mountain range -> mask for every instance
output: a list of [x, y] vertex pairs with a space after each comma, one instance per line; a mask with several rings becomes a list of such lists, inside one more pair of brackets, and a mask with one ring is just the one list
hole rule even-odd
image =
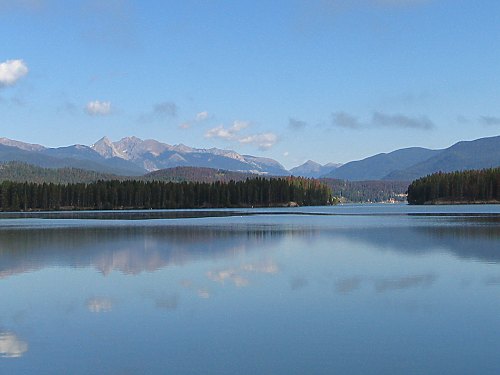
[[353, 161], [342, 165], [323, 177], [334, 178], [355, 181], [374, 180], [411, 181], [420, 177], [440, 171], [447, 172], [469, 169], [480, 169], [500, 166], [500, 136], [495, 136], [469, 141], [461, 141], [445, 149], [435, 150], [415, 147], [402, 149], [387, 153], [382, 153], [357, 161]]
[[500, 135], [476, 140], [459, 142], [445, 149], [435, 150], [417, 147], [401, 149], [388, 153], [382, 153], [361, 160], [349, 162], [343, 165], [332, 163], [322, 165], [310, 160], [288, 171], [280, 163], [273, 159], [240, 154], [231, 150], [193, 148], [185, 145], [169, 145], [152, 139], [144, 140], [134, 137], [127, 137], [113, 143], [106, 136], [90, 146], [78, 145], [54, 148], [48, 148], [38, 144], [32, 144], [0, 137], [0, 162], [18, 161], [46, 168], [73, 168], [123, 176], [141, 176], [154, 171], [177, 167], [198, 167], [268, 176], [280, 176], [291, 175], [316, 178], [321, 177], [355, 181], [378, 180], [401, 181], [410, 181], [434, 172], [495, 167], [500, 165]]
[[297, 176], [312, 178], [317, 178], [327, 174], [331, 172], [342, 165], [341, 163], [329, 163], [322, 165], [318, 163], [311, 160], [308, 160], [303, 164], [293, 168], [289, 170], [292, 175]]
[[59, 168], [70, 167], [120, 175], [135, 176], [162, 169], [183, 166], [206, 167], [262, 175], [286, 175], [290, 174], [280, 163], [272, 159], [239, 154], [233, 150], [209, 149], [199, 149], [186, 146], [181, 144], [173, 146], [153, 140], [142, 140], [136, 137], [127, 137], [113, 143], [105, 136], [91, 146], [75, 145], [65, 147], [49, 148], [40, 145], [26, 143], [5, 138], [0, 138], [0, 162], [19, 161], [46, 168]]
[[189, 166], [204, 167], [259, 174], [282, 175], [290, 174], [282, 165], [273, 159], [240, 154], [231, 150], [223, 150], [215, 148], [205, 149], [194, 148], [181, 144], [173, 146], [153, 140], [142, 140], [136, 137], [127, 137], [116, 142], [112, 142], [105, 136], [90, 147], [107, 160], [117, 158], [131, 162], [149, 172], [161, 169], [183, 166]]

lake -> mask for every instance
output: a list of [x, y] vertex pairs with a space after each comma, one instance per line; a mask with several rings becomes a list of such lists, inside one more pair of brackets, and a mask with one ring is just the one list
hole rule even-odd
[[342, 206], [275, 209], [35, 213], [0, 213], [0, 374], [380, 374], [500, 374], [500, 205], [460, 206], [346, 205]]

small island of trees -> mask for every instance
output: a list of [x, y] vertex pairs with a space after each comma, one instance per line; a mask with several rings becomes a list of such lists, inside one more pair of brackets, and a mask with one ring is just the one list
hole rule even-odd
[[416, 180], [408, 187], [408, 204], [455, 204], [478, 203], [500, 203], [500, 167], [487, 169], [460, 171], [448, 173], [439, 172]]
[[76, 183], [60, 184], [4, 181], [0, 185], [0, 211], [59, 210], [148, 209], [213, 208], [238, 207], [261, 207], [284, 206], [291, 203], [301, 205], [324, 205], [333, 203], [331, 191], [327, 186], [314, 179], [287, 177], [285, 178], [256, 178], [243, 181], [217, 182], [210, 183], [202, 182], [173, 182], [129, 180], [123, 181], [114, 180], [89, 183]]

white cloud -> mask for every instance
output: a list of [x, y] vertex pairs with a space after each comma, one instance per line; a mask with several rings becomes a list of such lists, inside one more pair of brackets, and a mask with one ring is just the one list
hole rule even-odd
[[234, 121], [230, 127], [225, 127], [224, 125], [220, 125], [207, 131], [205, 134], [205, 138], [219, 138], [228, 141], [232, 141], [244, 144], [251, 144], [255, 145], [262, 150], [266, 150], [272, 147], [277, 142], [278, 138], [276, 134], [268, 132], [267, 133], [249, 134], [240, 134], [241, 131], [249, 127], [251, 123], [244, 121]]
[[9, 332], [0, 333], [0, 357], [12, 358], [21, 357], [28, 349], [28, 344], [20, 339], [14, 334]]
[[197, 123], [203, 122], [212, 118], [208, 111], [202, 111], [197, 113], [193, 120], [189, 120], [182, 123], [179, 126], [180, 129], [188, 129], [190, 128]]
[[23, 60], [19, 59], [15, 60], [8, 60], [0, 64], [0, 87], [5, 86], [10, 86], [14, 84], [21, 78], [28, 74], [29, 70], [27, 66]]
[[99, 115], [103, 116], [108, 115], [111, 113], [111, 102], [107, 101], [100, 101], [96, 100], [90, 102], [86, 105], [85, 110], [89, 115], [95, 116]]
[[238, 142], [245, 144], [252, 144], [257, 145], [260, 150], [267, 150], [271, 148], [277, 142], [278, 138], [276, 134], [272, 133], [262, 133], [260, 134], [256, 134], [247, 136], [239, 139]]
[[249, 122], [239, 121], [234, 121], [232, 126], [227, 128], [223, 125], [220, 125], [207, 131], [205, 135], [206, 138], [220, 138], [226, 140], [237, 140], [239, 137], [239, 132], [249, 126]]
[[234, 121], [232, 127], [230, 128], [236, 132], [238, 132], [248, 127], [249, 127], [250, 123], [246, 121], [242, 121], [236, 120], [238, 121]]
[[197, 113], [195, 118], [197, 122], [205, 121], [205, 120], [209, 119], [210, 116], [208, 112], [207, 111], [204, 111]]
[[230, 129], [226, 129], [223, 125], [220, 125], [216, 127], [209, 130], [205, 133], [205, 137], [208, 138], [219, 138], [227, 140], [232, 140], [236, 137], [235, 136], [231, 131]]

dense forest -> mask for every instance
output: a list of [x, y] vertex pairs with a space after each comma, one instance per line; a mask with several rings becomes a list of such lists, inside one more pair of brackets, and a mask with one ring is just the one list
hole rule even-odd
[[[74, 168], [60, 168], [56, 169], [44, 168], [20, 162], [0, 163], [0, 181], [46, 183], [60, 184], [79, 183], [90, 183], [100, 181], [118, 180], [123, 181], [127, 180], [173, 182], [201, 182], [212, 183], [217, 181], [228, 183], [232, 181], [237, 182], [255, 178], [255, 174], [200, 167], [177, 167], [160, 170], [140, 176], [121, 176]], [[337, 179], [324, 178], [319, 180], [332, 189], [333, 195], [340, 198], [342, 202], [352, 202], [356, 203], [367, 202], [406, 201], [405, 193], [410, 182], [386, 181], [348, 181]], [[273, 176], [259, 176], [263, 178], [273, 178]]]
[[112, 174], [108, 174], [82, 169], [68, 167], [55, 169], [36, 166], [22, 162], [14, 161], [9, 162], [0, 163], [0, 181], [45, 183], [63, 184], [72, 183], [86, 183], [95, 182], [100, 180], [127, 179], [125, 177]]
[[140, 178], [146, 181], [162, 181], [181, 182], [185, 181], [192, 182], [205, 182], [210, 183], [218, 181], [222, 182], [239, 181], [243, 181], [257, 177], [265, 177], [262, 175], [258, 175], [250, 173], [230, 171], [219, 169], [200, 167], [181, 166], [171, 168], [163, 169], [146, 174]]
[[500, 203], [500, 168], [489, 168], [491, 169], [460, 171], [448, 173], [437, 173], [415, 180], [408, 188], [408, 203], [413, 204], [465, 203]]
[[363, 203], [396, 202], [402, 202], [406, 201], [406, 193], [409, 182], [403, 181], [350, 181], [337, 179], [321, 178], [320, 181], [330, 187], [334, 196], [339, 198], [342, 202]]
[[5, 211], [93, 209], [146, 209], [191, 208], [246, 207], [259, 207], [282, 206], [294, 202], [300, 205], [323, 205], [332, 203], [333, 199], [329, 188], [316, 180], [287, 177], [266, 179], [262, 178], [248, 179], [244, 181], [223, 183], [184, 182], [136, 181], [132, 180], [122, 181], [114, 180], [89, 183], [64, 184], [17, 182], [4, 181], [0, 185], [0, 210]]

